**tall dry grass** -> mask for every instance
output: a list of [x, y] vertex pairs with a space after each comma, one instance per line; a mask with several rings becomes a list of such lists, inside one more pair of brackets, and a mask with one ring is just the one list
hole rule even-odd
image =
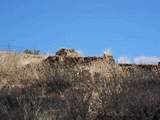
[[18, 63], [20, 59], [20, 56], [16, 53], [6, 53], [5, 55], [1, 56], [0, 61], [0, 72], [3, 73], [7, 73], [13, 71], [18, 67], [19, 63]]

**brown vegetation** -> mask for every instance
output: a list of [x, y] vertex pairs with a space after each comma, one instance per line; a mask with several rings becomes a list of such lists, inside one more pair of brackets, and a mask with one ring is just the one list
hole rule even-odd
[[116, 64], [112, 56], [105, 55], [102, 57], [83, 57], [76, 55], [62, 55], [65, 50], [61, 50], [55, 56], [51, 56], [36, 64], [20, 65], [17, 62], [17, 58], [15, 57], [3, 60], [0, 65], [0, 80], [1, 84], [0, 91], [0, 118], [4, 120], [160, 120], [160, 65], [132, 65]]

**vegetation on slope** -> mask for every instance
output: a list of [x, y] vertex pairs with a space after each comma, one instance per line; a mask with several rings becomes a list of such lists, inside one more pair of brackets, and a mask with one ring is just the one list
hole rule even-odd
[[74, 120], [144, 120], [156, 120], [160, 119], [160, 69], [158, 65], [150, 69], [146, 69], [134, 65], [131, 67], [126, 67], [115, 63], [112, 56], [104, 56], [100, 58], [92, 57], [87, 57], [73, 56], [64, 54], [58, 54], [55, 56], [49, 57], [38, 64], [18, 65], [16, 56], [14, 59], [6, 59], [0, 62], [0, 80], [1, 84], [0, 89], [0, 118], [4, 120]]

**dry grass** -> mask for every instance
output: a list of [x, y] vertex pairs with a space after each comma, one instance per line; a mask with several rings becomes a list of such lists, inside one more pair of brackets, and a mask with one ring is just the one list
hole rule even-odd
[[[108, 63], [100, 61], [89, 64], [81, 64], [74, 65], [66, 64], [62, 61], [52, 64], [44, 62], [32, 63], [28, 65], [24, 65], [20, 64], [20, 58], [19, 54], [10, 54], [0, 58], [0, 81], [1, 85], [0, 98], [0, 118], [7, 120], [76, 120], [133, 120], [159, 120], [158, 116], [160, 113], [160, 82], [159, 73], [152, 71], [146, 71], [134, 66], [133, 67], [132, 71], [125, 74], [121, 67], [117, 64], [113, 63]], [[40, 62], [42, 59], [40, 56]]]
[[28, 80], [38, 79], [38, 74], [37, 76], [36, 68], [37, 64], [41, 62], [41, 61], [46, 58], [44, 56], [32, 55], [17, 53], [12, 52], [8, 53], [0, 53], [0, 75], [1, 87], [3, 84], [7, 86], [10, 85], [12, 85], [14, 82], [14, 85], [19, 85], [18, 83], [23, 80], [23, 81]]

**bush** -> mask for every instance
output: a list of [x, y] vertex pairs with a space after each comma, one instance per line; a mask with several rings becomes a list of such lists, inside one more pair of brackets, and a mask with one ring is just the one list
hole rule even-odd
[[33, 50], [28, 49], [24, 50], [24, 53], [28, 54], [39, 55], [40, 54], [40, 50], [38, 50], [34, 49], [34, 50]]
[[[160, 80], [159, 75], [157, 75], [152, 71], [146, 71], [133, 65], [131, 71], [128, 71], [127, 75], [123, 74], [123, 70], [119, 65], [114, 63], [112, 64], [100, 61], [89, 64], [66, 64], [65, 61], [54, 62], [53, 64], [48, 64], [48, 61], [38, 64], [32, 64], [21, 67], [17, 67], [17, 57], [13, 56], [14, 59], [6, 59], [5, 58], [6, 62], [2, 61], [4, 65], [3, 68], [6, 68], [3, 73], [8, 73], [9, 68], [13, 70], [6, 79], [6, 75], [0, 77], [1, 80], [7, 79], [5, 87], [0, 89], [0, 98], [0, 115], [1, 119], [6, 118], [21, 120], [28, 120], [32, 119], [37, 120], [158, 120], [160, 113]], [[21, 87], [19, 89], [16, 85]], [[11, 83], [8, 81], [14, 81]], [[13, 64], [8, 64], [11, 62]]]

